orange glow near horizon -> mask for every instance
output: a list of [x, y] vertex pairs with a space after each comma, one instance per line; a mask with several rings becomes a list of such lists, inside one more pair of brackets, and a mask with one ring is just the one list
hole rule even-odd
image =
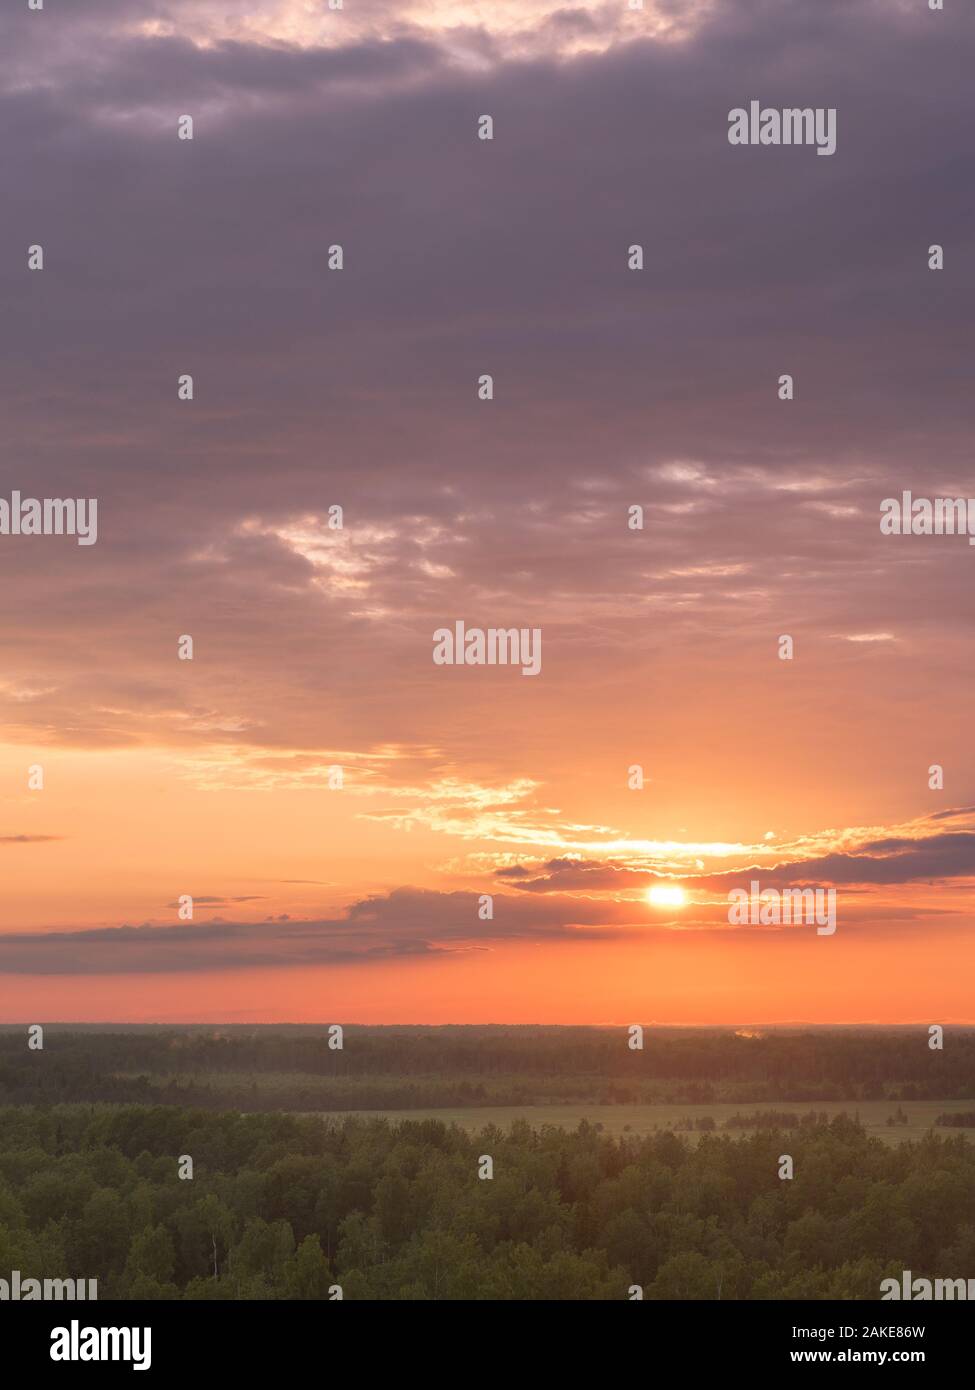
[[[24, 938], [40, 963], [55, 959], [37, 943], [55, 934], [71, 943], [72, 965], [65, 973], [0, 973], [0, 1017], [7, 1021], [482, 1023], [591, 1023], [645, 1020], [674, 1024], [972, 1022], [965, 963], [972, 955], [965, 884], [840, 887], [837, 933], [821, 940], [812, 928], [728, 928], [724, 874], [764, 853], [766, 864], [879, 836], [877, 826], [790, 843], [787, 816], [772, 848], [758, 829], [768, 817], [744, 812], [738, 849], [726, 839], [731, 814], [713, 813], [688, 836], [684, 884], [654, 882], [639, 901], [620, 899], [613, 877], [655, 857], [680, 859], [679, 844], [662, 816], [647, 818], [638, 799], [616, 791], [585, 830], [585, 793], [553, 815], [543, 788], [487, 791], [410, 773], [404, 784], [351, 777], [341, 791], [297, 784], [213, 787], [213, 761], [170, 750], [51, 751], [43, 756], [44, 791], [27, 791], [24, 752], [9, 744], [0, 756], [0, 777], [26, 788], [9, 799], [25, 838], [3, 846], [6, 868], [0, 949]], [[249, 930], [259, 964], [227, 967], [218, 963]], [[614, 848], [560, 857], [551, 839], [574, 844], [603, 836]], [[130, 939], [110, 935], [119, 926], [142, 936], [151, 957], [130, 957]], [[924, 819], [899, 826], [901, 838], [923, 844], [930, 828]], [[494, 919], [482, 925], [476, 904], [486, 890], [494, 894]], [[184, 892], [195, 897], [193, 922], [180, 923], [177, 903]], [[586, 876], [604, 856], [622, 866], [589, 883]], [[335, 959], [317, 957], [319, 933], [335, 935]], [[156, 950], [176, 928], [185, 945]]]
[[[887, 141], [919, 62], [953, 95], [975, 8], [933, 22], [921, 0], [900, 0], [882, 50], [846, 5], [819, 5], [814, 45], [801, 6], [782, 6], [760, 49], [803, 92], [817, 88], [827, 36], [862, 59], [833, 66], [827, 111], [848, 111], [836, 151], [732, 146], [727, 121], [750, 5], [618, 0], [377, 0], [333, 10], [318, 0], [162, 0], [146, 18], [119, 4], [57, 6], [57, 25], [20, 10], [5, 26], [0, 94], [16, 117], [17, 150], [5, 177], [3, 459], [0, 493], [0, 1020], [53, 1021], [775, 1024], [975, 1021], [974, 551], [952, 518], [973, 517], [969, 383], [964, 361], [964, 257], [930, 255], [915, 210], [932, 206], [956, 244], [971, 123], [958, 117], [911, 140]], [[825, 893], [836, 932], [775, 918], [778, 893]], [[862, 188], [880, 169], [883, 196], [863, 238]], [[911, 506], [940, 498], [937, 527]]]

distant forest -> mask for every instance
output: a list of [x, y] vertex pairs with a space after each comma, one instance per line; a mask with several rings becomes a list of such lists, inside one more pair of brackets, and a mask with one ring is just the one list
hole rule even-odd
[[[296, 1116], [217, 1114], [174, 1107], [65, 1106], [0, 1109], [0, 1270], [33, 1277], [97, 1278], [99, 1299], [318, 1299], [363, 1299], [438, 1300], [626, 1300], [638, 1284], [645, 1299], [878, 1299], [881, 1280], [907, 1269], [930, 1276], [963, 1276], [975, 1270], [975, 1149], [959, 1134], [888, 1148], [846, 1116], [785, 1133], [766, 1131], [742, 1138], [702, 1135], [696, 1147], [672, 1134], [611, 1139], [586, 1122], [574, 1132], [516, 1122], [508, 1133], [489, 1127], [474, 1135], [432, 1120], [398, 1123], [354, 1117], [338, 1122]], [[795, 1177], [782, 1181], [777, 1173], [783, 1152], [793, 1156]], [[178, 1177], [180, 1155], [193, 1156], [193, 1178]], [[493, 1178], [478, 1178], [485, 1154], [493, 1160]]]
[[347, 1026], [341, 1050], [332, 1049], [324, 1032], [165, 1031], [105, 1032], [47, 1030], [43, 1051], [27, 1050], [26, 1028], [0, 1032], [0, 1104], [88, 1101], [135, 1102], [252, 1111], [357, 1110], [588, 1102], [593, 1104], [751, 1102], [975, 1100], [975, 1030], [950, 1030], [943, 1050], [929, 1049], [927, 1030], [771, 1032], [757, 1037], [732, 1032], [646, 1031], [643, 1050], [629, 1050], [625, 1028], [373, 1028]]

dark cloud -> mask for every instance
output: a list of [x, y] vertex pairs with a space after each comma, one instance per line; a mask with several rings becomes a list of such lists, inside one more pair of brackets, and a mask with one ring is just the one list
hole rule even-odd
[[16, 835], [10, 835], [0, 836], [0, 844], [15, 844], [38, 843], [57, 841], [64, 837], [49, 835], [18, 834]]
[[478, 915], [478, 895], [403, 888], [353, 904], [343, 920], [291, 920], [286, 913], [263, 923], [210, 922], [167, 926], [144, 925], [52, 932], [17, 932], [0, 935], [0, 974], [65, 975], [146, 974], [377, 963], [401, 956], [427, 956], [488, 946], [501, 941], [564, 941], [606, 939], [638, 914], [626, 908], [576, 904], [570, 900], [538, 904], [497, 896], [494, 900], [494, 920], [482, 921]]
[[[964, 543], [879, 537], [878, 502], [903, 487], [967, 491], [970, 477], [969, 312], [975, 231], [968, 179], [975, 11], [961, 4], [936, 17], [921, 5], [724, 0], [680, 44], [618, 40], [603, 53], [512, 58], [503, 37], [463, 33], [464, 65], [456, 37], [410, 28], [393, 7], [376, 6], [376, 29], [320, 49], [231, 39], [200, 48], [188, 40], [193, 6], [142, 5], [139, 18], [176, 16], [173, 35], [137, 35], [130, 4], [80, 4], [6, 19], [4, 216], [0, 232], [6, 482], [42, 495], [93, 494], [101, 503], [96, 547], [4, 537], [0, 553], [23, 602], [0, 616], [8, 665], [34, 697], [0, 697], [0, 720], [9, 739], [102, 747], [170, 744], [364, 748], [395, 725], [399, 739], [464, 750], [469, 723], [446, 706], [429, 659], [431, 631], [460, 613], [492, 623], [546, 623], [546, 660], [564, 687], [598, 699], [605, 670], [640, 680], [644, 662], [681, 650], [740, 658], [799, 620], [821, 700], [867, 661], [881, 668], [874, 695], [890, 712], [940, 686], [944, 661], [963, 682], [973, 672], [970, 641], [944, 652], [946, 630], [970, 635], [975, 618]], [[769, 104], [835, 105], [838, 152], [729, 147], [726, 112], [754, 96]], [[358, 588], [304, 556], [281, 530], [340, 501]], [[486, 731], [513, 723], [531, 696], [524, 681], [500, 716], [491, 676], [465, 693]], [[891, 630], [907, 639], [884, 653], [841, 644], [854, 592], [857, 631]], [[607, 16], [561, 11], [550, 30], [590, 30]], [[198, 641], [192, 682], [173, 656], [181, 632]], [[78, 662], [75, 633], [98, 633], [100, 662]], [[784, 407], [773, 389], [780, 371], [796, 375], [798, 400]], [[475, 401], [475, 377], [491, 370], [498, 392], [489, 408]], [[936, 239], [948, 248], [945, 272], [926, 271], [926, 247]], [[197, 383], [193, 404], [176, 402], [176, 375], [189, 370]], [[475, 117], [487, 110], [497, 121], [492, 144], [475, 140]], [[196, 112], [195, 141], [176, 141], [176, 116]], [[646, 505], [646, 532], [626, 532], [625, 508]], [[26, 246], [45, 244], [45, 271], [26, 272]], [[626, 271], [626, 247], [643, 243], [647, 269]], [[345, 246], [345, 270], [325, 270], [331, 243]]]
[[767, 867], [742, 869], [694, 878], [694, 884], [709, 889], [747, 885], [748, 876], [758, 877], [763, 886], [869, 884], [888, 885], [935, 880], [964, 879], [975, 875], [975, 834], [958, 832], [912, 840], [895, 838], [870, 841], [853, 853], [839, 853]]
[[[758, 878], [763, 886], [842, 885], [887, 885], [975, 877], [975, 833], [965, 830], [925, 834], [922, 826], [916, 835], [887, 836], [868, 840], [854, 850], [774, 862], [775, 851], [769, 847], [770, 862], [709, 873], [662, 873], [607, 861], [555, 858], [531, 871], [521, 864], [498, 870], [496, 877], [521, 891], [538, 894], [624, 891], [677, 882], [691, 890], [724, 891], [733, 887], [747, 887], [751, 878]], [[968, 816], [973, 808], [954, 808], [926, 817], [932, 824]]]
[[658, 876], [649, 871], [601, 862], [558, 858], [549, 861], [534, 872], [526, 870], [522, 865], [498, 870], [497, 877], [522, 891], [534, 893], [604, 891], [622, 891], [635, 888], [644, 888], [657, 881]]

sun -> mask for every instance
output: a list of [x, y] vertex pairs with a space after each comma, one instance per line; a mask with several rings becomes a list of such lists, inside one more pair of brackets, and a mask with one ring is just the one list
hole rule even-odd
[[658, 884], [651, 887], [646, 894], [646, 901], [655, 906], [682, 907], [686, 901], [686, 895], [684, 889], [678, 886], [667, 886]]

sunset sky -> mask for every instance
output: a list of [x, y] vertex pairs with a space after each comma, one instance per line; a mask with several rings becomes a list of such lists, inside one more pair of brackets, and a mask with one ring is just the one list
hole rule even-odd
[[[963, 536], [881, 536], [885, 497], [973, 497], [975, 221], [972, 186], [974, 8], [951, 0], [936, 14], [921, 0], [703, 0], [577, 0], [346, 0], [342, 11], [308, 0], [47, 0], [42, 13], [7, 4], [0, 19], [3, 216], [0, 220], [1, 496], [98, 498], [98, 544], [63, 536], [0, 536], [0, 1021], [718, 1023], [975, 1022], [974, 550]], [[838, 928], [729, 926], [728, 891], [751, 881], [836, 888]], [[728, 112], [750, 102], [837, 109], [837, 150], [729, 145]], [[434, 665], [432, 633], [462, 619], [470, 626], [542, 629], [542, 671]], [[684, 887], [682, 906], [647, 901], [660, 882]], [[945, 269], [928, 270], [929, 245], [944, 245]], [[778, 399], [780, 374], [794, 376], [796, 399]], [[182, 373], [194, 376], [193, 401], [176, 399]], [[180, 115], [193, 115], [193, 141], [176, 139]], [[344, 269], [328, 270], [329, 245], [343, 245]], [[644, 246], [645, 269], [627, 269], [632, 244]], [[481, 115], [494, 117], [494, 140], [476, 138]], [[195, 898], [192, 922], [176, 915], [181, 894]]]

